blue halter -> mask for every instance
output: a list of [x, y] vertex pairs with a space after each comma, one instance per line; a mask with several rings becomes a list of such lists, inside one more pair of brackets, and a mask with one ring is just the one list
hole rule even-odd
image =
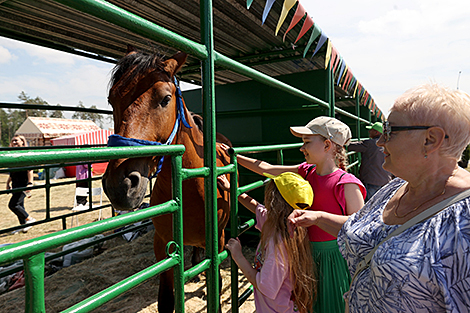
[[[174, 127], [169, 137], [166, 142], [162, 144], [161, 142], [151, 141], [141, 139], [129, 138], [114, 134], [109, 136], [107, 145], [108, 147], [131, 146], [159, 145], [170, 145], [174, 139], [178, 130], [180, 122], [181, 121], [186, 128], [192, 128], [186, 120], [184, 113], [184, 108], [182, 99], [182, 95], [180, 87], [176, 77], [174, 77], [174, 83], [176, 87], [176, 95], [177, 115]], [[161, 170], [164, 159], [163, 155], [158, 162], [157, 169], [155, 173], [151, 178], [156, 177]]]

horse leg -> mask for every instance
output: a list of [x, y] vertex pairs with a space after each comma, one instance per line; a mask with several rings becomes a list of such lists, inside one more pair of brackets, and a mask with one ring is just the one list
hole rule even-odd
[[[160, 284], [158, 294], [158, 312], [163, 313], [170, 313], [174, 312], [175, 301], [174, 296], [174, 279], [173, 268], [160, 274]], [[157, 262], [162, 260], [166, 258], [165, 247], [162, 239], [156, 235], [154, 237], [154, 250]]]
[[[193, 246], [191, 261], [191, 266], [195, 266], [196, 265], [203, 261], [204, 257], [204, 249], [199, 247]], [[196, 283], [200, 282], [200, 278], [199, 275], [198, 275], [191, 279], [191, 282]]]

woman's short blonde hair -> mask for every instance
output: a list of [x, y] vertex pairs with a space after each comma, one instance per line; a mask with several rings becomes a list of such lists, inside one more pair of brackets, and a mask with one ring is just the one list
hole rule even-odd
[[390, 111], [400, 112], [405, 114], [411, 122], [412, 125], [435, 126], [442, 127], [448, 137], [444, 142], [441, 148], [441, 155], [459, 160], [463, 151], [470, 142], [470, 96], [462, 91], [456, 90], [441, 86], [435, 83], [431, 83], [418, 86], [407, 91], [396, 100]]

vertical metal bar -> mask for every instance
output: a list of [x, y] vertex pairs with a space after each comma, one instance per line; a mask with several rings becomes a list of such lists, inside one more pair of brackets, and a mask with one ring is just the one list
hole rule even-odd
[[182, 189], [182, 176], [181, 172], [182, 166], [182, 155], [172, 157], [172, 187], [173, 199], [177, 201], [179, 205], [178, 210], [173, 215], [173, 236], [174, 240], [178, 246], [178, 250], [177, 252], [179, 256], [178, 261], [178, 265], [174, 269], [175, 303], [175, 312], [179, 312], [184, 313], [184, 259], [183, 236], [183, 213], [182, 208], [183, 204]]
[[219, 268], [217, 233], [218, 235], [217, 210], [216, 205], [217, 201], [216, 184], [215, 132], [216, 127], [215, 112], [215, 98], [214, 67], [215, 59], [213, 36], [213, 15], [212, 0], [200, 0], [201, 34], [201, 41], [205, 46], [207, 51], [208, 57], [202, 61], [202, 75], [203, 79], [202, 98], [203, 108], [204, 128], [204, 166], [210, 168], [210, 173], [205, 179], [205, 205], [206, 221], [205, 225], [206, 237], [206, 252], [210, 257], [211, 261], [211, 265], [207, 272], [207, 308], [208, 312], [217, 312], [219, 309], [219, 277], [218, 266]]
[[277, 163], [281, 165], [284, 165], [283, 152], [283, 150], [281, 149], [277, 151]]
[[327, 69], [327, 78], [326, 91], [327, 101], [329, 104], [329, 116], [334, 117], [335, 115], [335, 99], [334, 82], [334, 78], [332, 74], [331, 63], [329, 63]]
[[92, 198], [93, 200], [92, 190], [93, 186], [92, 185], [92, 165], [91, 163], [87, 163], [87, 178], [88, 192], [89, 196], [88, 201], [89, 208], [92, 209]]
[[[238, 229], [239, 225], [238, 220], [238, 173], [237, 158], [235, 153], [231, 157], [231, 163], [233, 163], [236, 169], [235, 173], [231, 175], [230, 183], [231, 185], [230, 195], [231, 215], [230, 217], [231, 237], [235, 239], [238, 235]], [[232, 258], [231, 263], [231, 313], [239, 313], [238, 300], [239, 289], [238, 286], [238, 267]]]
[[25, 313], [42, 313], [46, 312], [45, 308], [44, 287], [44, 276], [45, 256], [44, 252], [31, 256], [24, 260], [25, 276]]
[[360, 113], [360, 104], [359, 99], [356, 95], [355, 100], [355, 105], [356, 117], [357, 115], [358, 119], [356, 119], [356, 126], [357, 138], [359, 139], [361, 138], [360, 125], [360, 119], [359, 121]]
[[50, 190], [51, 186], [50, 181], [50, 173], [49, 168], [46, 167], [44, 170], [45, 174], [45, 190], [46, 196], [45, 194], [46, 206], [46, 219], [49, 219], [50, 217]]

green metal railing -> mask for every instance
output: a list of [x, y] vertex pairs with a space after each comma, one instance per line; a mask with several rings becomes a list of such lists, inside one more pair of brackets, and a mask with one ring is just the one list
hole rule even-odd
[[[30, 287], [41, 285], [42, 278], [45, 246], [50, 247], [58, 244], [49, 242], [51, 236], [63, 244], [75, 240], [122, 225], [144, 215], [148, 218], [164, 209], [180, 216], [181, 180], [192, 175], [204, 176], [205, 180], [206, 236], [206, 253], [210, 258], [185, 273], [179, 260], [182, 234], [182, 228], [176, 231], [175, 238], [176, 243], [174, 252], [168, 254], [170, 258], [157, 264], [145, 273], [138, 274], [115, 287], [106, 290], [84, 304], [81, 303], [65, 312], [87, 312], [129, 286], [159, 272], [164, 268], [175, 267], [176, 312], [184, 312], [184, 281], [203, 271], [207, 271], [208, 312], [217, 312], [219, 308], [218, 266], [223, 259], [227, 257], [227, 252], [217, 253], [217, 242], [216, 178], [219, 174], [236, 172], [236, 159], [232, 159], [232, 164], [222, 168], [216, 168], [215, 137], [216, 122], [215, 117], [214, 65], [216, 65], [301, 98], [307, 101], [327, 108], [331, 117], [338, 113], [355, 120], [358, 128], [361, 122], [369, 124], [371, 120], [370, 112], [367, 120], [360, 117], [357, 110], [356, 115], [335, 106], [333, 76], [329, 67], [327, 83], [325, 87], [328, 100], [324, 101], [231, 59], [214, 50], [212, 0], [200, 0], [201, 22], [201, 44], [194, 42], [103, 0], [54, 0], [57, 2], [104, 20], [150, 39], [186, 52], [202, 60], [204, 137], [204, 168], [190, 171], [182, 168], [181, 173], [174, 172], [175, 179], [174, 190], [175, 199], [164, 205], [143, 210], [84, 226], [60, 232], [67, 240], [56, 238], [54, 234], [4, 248], [0, 252], [0, 259], [7, 254], [3, 251], [12, 252], [19, 248], [23, 252], [14, 256], [25, 260], [27, 280], [26, 294], [28, 299], [27, 312], [43, 312], [43, 287]], [[91, 161], [101, 159], [105, 155], [109, 158], [144, 156], [151, 151], [163, 154], [163, 150], [150, 147], [122, 147], [120, 148], [97, 148], [101, 156], [88, 149], [82, 149], [64, 154], [58, 149], [57, 153], [62, 155], [62, 159], [52, 158], [57, 162], [77, 162], [83, 160]], [[11, 164], [2, 166], [14, 166], [47, 164], [51, 159], [45, 159], [40, 152], [34, 151], [35, 159], [28, 158], [28, 152], [11, 152], [6, 159], [14, 159]], [[282, 149], [298, 148], [301, 144], [248, 148], [236, 148], [235, 153], [269, 151], [281, 149], [277, 158], [283, 160]], [[265, 183], [261, 182], [232, 190], [232, 217], [238, 213], [237, 204], [238, 194]], [[238, 312], [238, 287], [232, 291], [232, 313]], [[181, 159], [176, 150], [170, 153], [175, 153], [173, 171], [177, 168], [181, 170]], [[38, 242], [40, 248], [35, 255], [31, 251], [33, 242]], [[232, 188], [237, 185], [237, 175], [231, 175]], [[232, 229], [239, 231], [236, 219], [232, 218]], [[38, 288], [39, 292], [33, 292], [33, 288]], [[232, 273], [237, 266], [232, 265]], [[0, 153], [0, 163], [3, 161]]]
[[171, 268], [175, 268], [175, 288], [177, 297], [175, 305], [177, 312], [184, 312], [184, 295], [179, 291], [183, 290], [184, 280], [193, 275], [195, 271], [184, 273], [184, 269], [182, 221], [182, 181], [193, 177], [204, 176], [205, 172], [200, 170], [182, 169], [182, 156], [185, 150], [184, 146], [174, 144], [174, 146], [118, 148], [103, 148], [85, 149], [78, 151], [72, 149], [25, 151], [8, 151], [0, 153], [0, 164], [7, 167], [15, 167], [28, 165], [51, 164], [63, 161], [75, 162], [85, 158], [92, 160], [111, 159], [160, 155], [172, 155], [172, 178], [173, 200], [160, 205], [70, 229], [0, 248], [0, 265], [20, 259], [24, 261], [26, 287], [26, 303], [25, 312], [45, 312], [44, 295], [44, 281], [45, 251], [61, 246], [65, 244], [164, 214], [173, 213], [173, 231], [174, 241], [169, 243], [167, 247], [168, 258], [87, 299], [64, 311], [65, 312], [88, 312], [119, 295], [149, 278]]

